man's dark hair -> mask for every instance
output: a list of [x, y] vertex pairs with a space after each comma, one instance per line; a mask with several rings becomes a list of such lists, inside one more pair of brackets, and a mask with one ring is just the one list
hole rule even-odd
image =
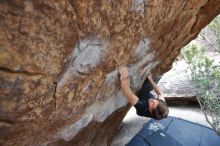
[[160, 120], [167, 117], [169, 112], [168, 106], [167, 106], [166, 102], [162, 101], [164, 100], [157, 99], [159, 102], [158, 106], [156, 106], [158, 107], [152, 110], [152, 115], [154, 119], [159, 120]]

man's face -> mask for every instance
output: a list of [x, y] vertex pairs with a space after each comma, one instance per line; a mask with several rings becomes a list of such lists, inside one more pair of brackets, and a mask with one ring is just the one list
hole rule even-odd
[[152, 112], [154, 108], [155, 110], [159, 104], [159, 101], [155, 99], [149, 99], [149, 111]]

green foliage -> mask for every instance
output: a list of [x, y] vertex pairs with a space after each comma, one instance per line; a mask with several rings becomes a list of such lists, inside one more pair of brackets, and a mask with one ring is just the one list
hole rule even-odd
[[[188, 64], [190, 71], [191, 71], [192, 81], [195, 87], [198, 99], [199, 102], [207, 121], [220, 136], [220, 66], [215, 64], [214, 60], [206, 56], [206, 49], [205, 47], [190, 43], [190, 44], [185, 47], [184, 51], [182, 51], [182, 55], [185, 60]], [[216, 51], [220, 53], [220, 16], [219, 14], [208, 26], [211, 31], [212, 31], [215, 36], [216, 40], [216, 42], [208, 42]]]
[[199, 102], [200, 102], [203, 109], [207, 112], [211, 112], [214, 116], [211, 121], [212, 125], [211, 125], [219, 134], [220, 132], [220, 99], [219, 95], [220, 91], [220, 71], [218, 67], [214, 64], [214, 60], [211, 59], [205, 55], [206, 48], [193, 44], [189, 44], [185, 49], [183, 52], [183, 56], [185, 60], [188, 64], [191, 71], [192, 79], [194, 85], [196, 89], [197, 96], [199, 97]]
[[218, 16], [208, 25], [210, 29], [211, 31], [212, 29], [212, 31], [215, 35], [217, 39], [216, 42], [217, 40], [217, 49], [220, 53], [220, 15]]

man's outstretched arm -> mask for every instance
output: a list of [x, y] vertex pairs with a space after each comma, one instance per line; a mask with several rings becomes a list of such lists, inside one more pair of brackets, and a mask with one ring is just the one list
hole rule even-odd
[[122, 90], [124, 95], [125, 95], [127, 99], [130, 104], [135, 105], [137, 103], [138, 99], [138, 98], [132, 91], [130, 87], [129, 80], [128, 76], [129, 76], [128, 72], [126, 67], [120, 67], [119, 70], [120, 75], [121, 87]]
[[165, 101], [164, 94], [157, 84], [156, 84], [152, 78], [152, 76], [150, 72], [148, 75], [148, 79], [150, 82], [154, 90], [158, 96], [159, 98], [160, 99], [164, 101]]

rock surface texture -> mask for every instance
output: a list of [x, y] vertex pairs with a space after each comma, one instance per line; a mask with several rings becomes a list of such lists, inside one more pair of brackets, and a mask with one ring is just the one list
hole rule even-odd
[[192, 82], [191, 73], [189, 69], [188, 68], [187, 69], [188, 65], [183, 58], [179, 60], [174, 62], [171, 70], [165, 73], [158, 83], [158, 85], [164, 93], [165, 95], [165, 99], [169, 106], [173, 104], [176, 105], [190, 105], [188, 104], [198, 105], [198, 102], [196, 98], [196, 90]]
[[110, 144], [113, 136], [130, 106], [128, 105], [120, 90], [117, 66], [128, 65], [132, 90], [135, 92], [139, 90], [148, 72], [151, 71], [156, 78], [169, 70], [180, 49], [197, 36], [201, 29], [209, 23], [214, 17], [220, 13], [220, 0], [125, 0], [121, 1], [115, 0], [64, 0], [60, 1], [52, 0], [0, 0], [0, 145], [10, 146], [37, 145], [65, 145], [84, 146], [91, 145], [98, 146]]

